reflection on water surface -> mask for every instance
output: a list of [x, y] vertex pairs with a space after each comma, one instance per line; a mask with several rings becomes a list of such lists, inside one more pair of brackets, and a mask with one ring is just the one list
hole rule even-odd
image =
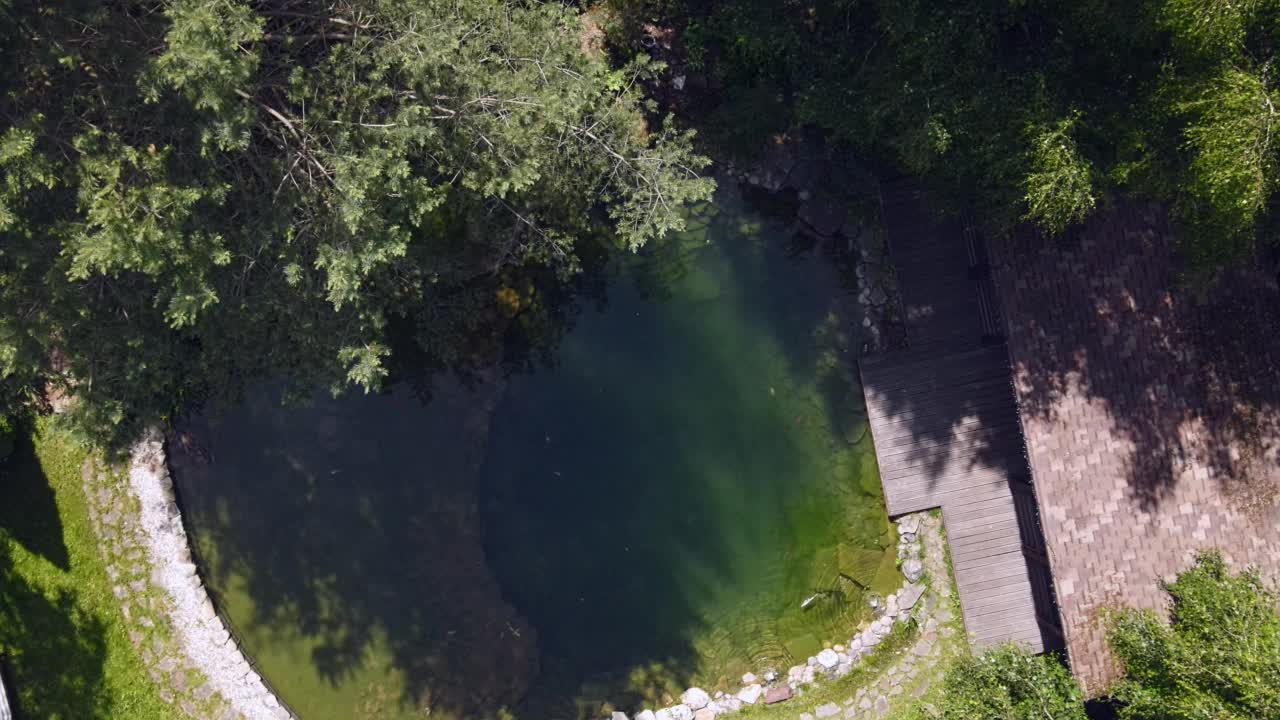
[[891, 530], [886, 522], [846, 331], [857, 319], [839, 317], [843, 291], [828, 259], [788, 247], [784, 231], [750, 214], [731, 193], [722, 193], [716, 206], [696, 209], [690, 229], [614, 266], [605, 306], [584, 310], [556, 352], [554, 366], [465, 390], [447, 382], [426, 406], [401, 389], [283, 409], [271, 395], [244, 404], [212, 426], [196, 421], [189, 430], [208, 449], [175, 457], [176, 473], [209, 581], [263, 672], [305, 720], [431, 717], [491, 718], [505, 705], [521, 720], [596, 714], [604, 700], [627, 708], [697, 682], [709, 688], [746, 670], [801, 662], [825, 641], [845, 637], [864, 611], [867, 592], [896, 581]]

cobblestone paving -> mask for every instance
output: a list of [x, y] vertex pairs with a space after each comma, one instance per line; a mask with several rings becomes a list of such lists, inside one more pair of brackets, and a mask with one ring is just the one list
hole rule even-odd
[[1280, 324], [1276, 320], [1278, 301], [1274, 278], [1260, 272], [1237, 272], [1195, 292], [1183, 288], [1165, 215], [1154, 206], [1109, 210], [1066, 239], [1050, 240], [1026, 235], [991, 244], [993, 267], [1009, 330], [1008, 344], [1026, 439], [1073, 667], [1089, 694], [1101, 693], [1118, 670], [1106, 650], [1099, 610], [1124, 604], [1159, 609], [1166, 600], [1157, 583], [1188, 567], [1198, 549], [1217, 546], [1232, 563], [1257, 565], [1272, 582], [1280, 577], [1280, 504], [1276, 499], [1280, 437]]
[[159, 688], [160, 697], [184, 717], [194, 720], [234, 718], [234, 714], [224, 715], [227, 703], [213, 694], [200, 673], [185, 657], [172, 635], [168, 618], [171, 603], [151, 581], [151, 566], [145, 546], [139, 542], [138, 503], [127, 491], [126, 483], [111, 469], [91, 459], [83, 467], [82, 474], [91, 517], [100, 545], [113, 591], [127, 624], [129, 638], [145, 664], [150, 678]]

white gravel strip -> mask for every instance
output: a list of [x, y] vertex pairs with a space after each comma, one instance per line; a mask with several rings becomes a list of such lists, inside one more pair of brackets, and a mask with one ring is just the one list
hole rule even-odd
[[280, 703], [249, 664], [216, 613], [193, 565], [187, 536], [175, 500], [173, 485], [165, 460], [162, 434], [153, 428], [132, 448], [129, 475], [129, 491], [140, 503], [140, 522], [153, 570], [152, 585], [166, 592], [172, 601], [169, 612], [175, 640], [185, 653], [191, 666], [204, 674], [213, 690], [230, 704], [231, 710], [247, 720], [288, 720], [293, 717]]

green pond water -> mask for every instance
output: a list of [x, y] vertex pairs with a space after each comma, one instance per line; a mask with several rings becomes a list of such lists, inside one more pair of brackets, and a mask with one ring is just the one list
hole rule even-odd
[[866, 613], [868, 593], [897, 586], [893, 532], [885, 515], [848, 333], [859, 318], [842, 316], [847, 292], [831, 258], [798, 245], [778, 226], [750, 212], [733, 192], [721, 192], [715, 205], [693, 209], [689, 229], [609, 268], [606, 302], [586, 303], [547, 366], [468, 389], [443, 381], [427, 404], [403, 388], [285, 407], [268, 392], [212, 422], [195, 420], [173, 440], [175, 475], [208, 584], [265, 677], [304, 720], [363, 718], [489, 718], [504, 708], [520, 720], [598, 716], [610, 703], [628, 711], [694, 684], [726, 688], [744, 671], [786, 667], [847, 636]]

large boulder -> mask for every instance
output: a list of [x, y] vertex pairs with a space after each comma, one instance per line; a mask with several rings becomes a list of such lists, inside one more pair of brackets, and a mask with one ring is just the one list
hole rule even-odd
[[736, 698], [747, 704], [755, 704], [764, 692], [763, 687], [758, 683], [754, 683], [738, 691]]
[[831, 237], [839, 233], [847, 218], [847, 209], [834, 200], [819, 196], [801, 205], [798, 212], [799, 219], [817, 235], [824, 237]]
[[770, 688], [765, 694], [764, 699], [765, 704], [774, 704], [786, 701], [792, 697], [793, 692], [789, 685], [781, 685]]
[[903, 587], [898, 596], [898, 606], [903, 610], [909, 610], [913, 608], [925, 591], [925, 586], [912, 583]]
[[682, 703], [695, 711], [701, 709], [707, 705], [711, 699], [708, 693], [700, 688], [693, 687], [684, 692], [681, 697]]
[[920, 560], [914, 558], [904, 562], [902, 566], [902, 573], [909, 582], [914, 583], [919, 581], [923, 575], [924, 567]]

